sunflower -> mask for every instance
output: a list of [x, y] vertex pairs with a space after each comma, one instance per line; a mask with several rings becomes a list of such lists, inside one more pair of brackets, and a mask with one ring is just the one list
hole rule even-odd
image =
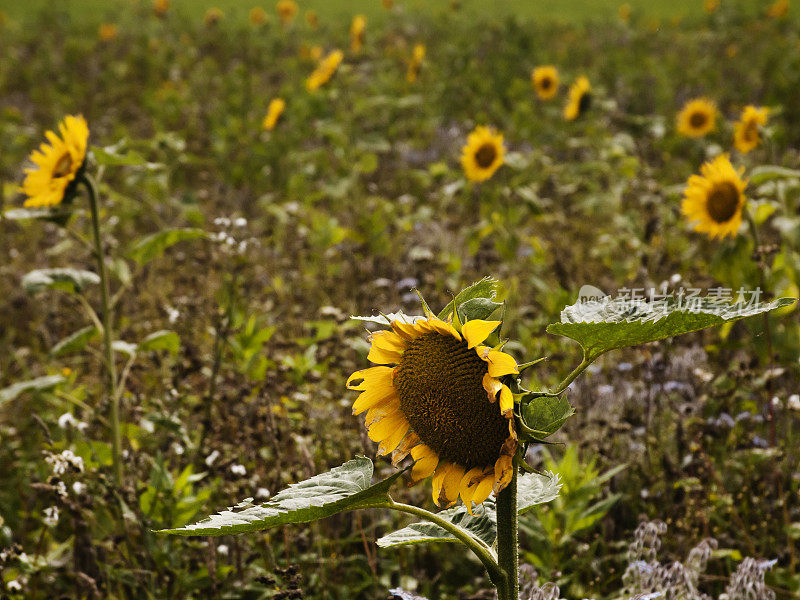
[[25, 170], [26, 176], [20, 190], [28, 196], [24, 204], [27, 207], [42, 207], [59, 205], [74, 188], [76, 178], [83, 167], [86, 155], [89, 132], [87, 123], [83, 117], [68, 115], [59, 125], [60, 138], [52, 131], [47, 131], [46, 136], [50, 143], [44, 143], [30, 155], [30, 159], [38, 168]]
[[789, 0], [775, 0], [767, 9], [766, 13], [768, 17], [779, 19], [788, 17], [789, 7]]
[[101, 41], [106, 42], [111, 41], [117, 38], [118, 34], [117, 28], [115, 24], [105, 23], [100, 25], [98, 33], [99, 37]]
[[359, 53], [364, 43], [366, 23], [366, 18], [362, 15], [356, 15], [352, 21], [350, 29], [350, 47], [352, 53]]
[[249, 20], [252, 25], [256, 26], [260, 26], [266, 23], [268, 16], [265, 10], [261, 6], [256, 6], [251, 9], [249, 13]]
[[462, 150], [461, 163], [466, 176], [470, 181], [479, 182], [489, 179], [504, 162], [505, 149], [503, 143], [503, 136], [492, 128], [479, 125], [467, 138], [467, 143]]
[[288, 25], [295, 17], [299, 9], [297, 3], [293, 0], [279, 0], [276, 5], [276, 11], [281, 21], [284, 25]]
[[224, 17], [224, 13], [220, 9], [215, 7], [210, 7], [206, 12], [204, 16], [204, 24], [209, 27], [217, 25]]
[[262, 128], [267, 131], [272, 131], [275, 127], [279, 118], [285, 109], [286, 103], [282, 98], [273, 98], [268, 105], [267, 113], [262, 123]]
[[702, 164], [701, 175], [692, 175], [688, 180], [680, 211], [694, 224], [695, 231], [709, 234], [712, 239], [736, 235], [742, 222], [742, 214], [745, 203], [744, 190], [748, 182], [741, 178], [744, 169], [735, 170], [727, 155], [723, 153], [712, 161]]
[[306, 87], [308, 91], [314, 91], [330, 80], [338, 68], [344, 57], [344, 53], [339, 49], [332, 51], [321, 60], [316, 68], [306, 80]]
[[168, 11], [170, 7], [170, 0], [154, 0], [153, 5], [153, 10], [156, 16], [160, 17], [164, 17]]
[[513, 411], [514, 403], [513, 394], [502, 378], [519, 372], [516, 362], [510, 355], [481, 344], [500, 325], [500, 321], [472, 320], [465, 323], [459, 332], [452, 324], [430, 314], [426, 317], [399, 317], [391, 322], [391, 329], [372, 333], [368, 360], [378, 365], [352, 374], [347, 382], [348, 389], [361, 391], [353, 406], [354, 415], [365, 412], [369, 438], [379, 443], [378, 455], [393, 453], [392, 460], [395, 465], [410, 454], [414, 460], [411, 476], [415, 482], [433, 475], [433, 501], [439, 505], [452, 505], [461, 497], [470, 512], [473, 504], [481, 504], [493, 490], [496, 495], [507, 486], [513, 474], [512, 460], [517, 448]]
[[720, 0], [704, 0], [703, 8], [706, 13], [711, 14], [715, 12], [719, 8], [720, 4]]
[[569, 93], [569, 98], [563, 112], [564, 118], [569, 121], [575, 120], [589, 109], [591, 102], [591, 87], [588, 78], [581, 76], [570, 86]]
[[414, 45], [412, 57], [409, 61], [406, 76], [406, 81], [409, 83], [414, 83], [418, 77], [426, 52], [426, 46], [420, 42]]
[[744, 154], [748, 153], [759, 145], [761, 141], [759, 134], [759, 126], [766, 125], [768, 114], [768, 107], [758, 108], [749, 104], [744, 110], [739, 121], [734, 124], [734, 144], [737, 150]]
[[317, 12], [311, 9], [308, 9], [305, 14], [305, 19], [308, 25], [313, 29], [317, 29], [319, 26], [319, 18]]
[[677, 129], [680, 134], [686, 137], [695, 138], [702, 137], [714, 130], [717, 113], [717, 109], [715, 103], [711, 100], [707, 98], [696, 98], [687, 102], [677, 116]]
[[626, 23], [630, 22], [631, 8], [630, 3], [625, 3], [620, 5], [618, 9], [618, 15], [621, 20]]
[[531, 82], [539, 98], [543, 100], [548, 100], [554, 98], [558, 92], [559, 82], [558, 70], [553, 66], [547, 65], [534, 68], [531, 74]]

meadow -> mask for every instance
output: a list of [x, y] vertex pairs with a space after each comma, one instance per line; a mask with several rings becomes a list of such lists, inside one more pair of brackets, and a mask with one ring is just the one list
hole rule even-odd
[[[475, 2], [289, 2], [282, 16], [274, 6], [221, 2], [20, 3], [0, 3], [0, 598], [178, 598], [471, 599], [517, 596], [503, 587], [503, 498], [510, 482], [540, 481], [539, 497], [518, 511], [520, 594], [525, 600], [600, 599], [748, 600], [800, 598], [800, 384], [800, 234], [800, 33], [795, 6], [785, 2], [511, 2], [496, 10]], [[369, 364], [399, 364], [390, 380], [408, 417], [401, 358], [437, 335], [464, 345], [485, 375], [479, 395], [494, 411], [479, 424], [502, 423], [503, 447], [495, 471], [473, 457], [483, 438], [438, 453], [458, 466], [458, 451], [470, 454], [458, 475], [479, 470], [484, 479], [450, 485], [450, 471], [423, 473], [431, 457], [384, 425], [399, 414], [389, 404], [355, 415], [370, 386]], [[479, 541], [466, 553], [441, 531], [409, 535], [409, 516], [383, 509], [336, 512], [319, 521], [291, 516], [301, 501], [280, 491], [344, 464], [372, 474], [392, 481], [392, 500], [447, 516]], [[293, 520], [245, 529], [193, 525], [246, 499], [234, 512], [278, 506]], [[451, 421], [469, 428], [468, 418], [448, 413], [429, 433]], [[581, 304], [595, 293], [630, 302]], [[456, 367], [429, 377], [447, 382]], [[703, 295], [695, 310], [683, 301]]]

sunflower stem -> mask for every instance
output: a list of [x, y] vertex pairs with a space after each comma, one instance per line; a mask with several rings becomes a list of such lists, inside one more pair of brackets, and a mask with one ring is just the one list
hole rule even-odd
[[518, 537], [517, 490], [517, 468], [514, 464], [512, 478], [508, 485], [497, 495], [497, 532], [498, 562], [501, 569], [505, 572], [507, 580], [506, 596], [501, 596], [498, 588], [498, 600], [518, 600], [519, 594], [519, 585], [518, 576], [519, 570]]
[[[385, 508], [414, 515], [437, 525], [452, 535], [469, 548], [481, 561], [487, 570], [491, 580], [498, 589], [498, 598], [502, 600], [508, 599], [508, 577], [498, 564], [490, 547], [460, 527], [424, 509], [411, 505], [396, 502], [390, 498], [388, 503], [382, 504]], [[516, 478], [513, 483], [516, 485]]]
[[96, 184], [89, 175], [84, 173], [80, 180], [84, 185], [88, 192], [93, 231], [94, 251], [98, 267], [98, 274], [100, 278], [103, 334], [105, 359], [107, 378], [107, 393], [110, 403], [110, 422], [112, 437], [112, 453], [114, 477], [118, 485], [122, 485], [123, 471], [121, 456], [121, 438], [119, 408], [119, 397], [116, 391], [117, 377], [112, 342], [111, 316], [109, 298], [109, 285], [105, 266], [103, 249], [99, 221], [99, 208]]

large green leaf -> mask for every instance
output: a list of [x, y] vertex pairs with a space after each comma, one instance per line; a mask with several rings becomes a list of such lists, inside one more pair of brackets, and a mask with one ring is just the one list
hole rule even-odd
[[46, 288], [57, 289], [70, 292], [80, 292], [89, 285], [99, 283], [100, 279], [94, 272], [70, 268], [53, 268], [32, 271], [23, 276], [22, 283], [23, 287], [28, 294], [34, 294]]
[[437, 316], [441, 319], [447, 319], [452, 312], [454, 304], [458, 309], [459, 317], [464, 321], [475, 319], [486, 319], [503, 305], [493, 301], [497, 293], [498, 281], [492, 277], [487, 277], [469, 286], [457, 294], [453, 301], [447, 304]]
[[43, 376], [30, 380], [18, 382], [0, 390], [0, 405], [13, 399], [25, 392], [32, 391], [38, 391], [50, 389], [65, 381], [64, 377], [60, 375], [53, 375], [49, 376]]
[[755, 303], [751, 306], [746, 303], [724, 304], [705, 298], [684, 298], [680, 304], [673, 298], [654, 303], [636, 303], [619, 299], [604, 298], [598, 301], [580, 302], [565, 308], [561, 314], [561, 322], [549, 325], [547, 332], [568, 337], [578, 342], [583, 348], [587, 358], [592, 359], [609, 350], [646, 343], [735, 321], [790, 305], [796, 301], [792, 298], [783, 298], [767, 303]]
[[170, 247], [182, 241], [204, 238], [208, 237], [207, 231], [197, 228], [181, 228], [179, 229], [168, 229], [147, 236], [138, 240], [128, 252], [128, 256], [140, 265], [143, 265], [160, 256]]
[[556, 396], [544, 394], [526, 394], [520, 400], [520, 410], [524, 425], [533, 431], [529, 435], [519, 434], [527, 441], [540, 441], [558, 430], [575, 411], [564, 396]]
[[791, 169], [775, 165], [763, 165], [753, 168], [750, 172], [748, 178], [750, 185], [757, 186], [765, 182], [779, 179], [800, 179], [800, 170]]
[[100, 333], [99, 329], [95, 325], [90, 325], [79, 330], [61, 340], [51, 349], [50, 354], [53, 358], [73, 353], [82, 351], [90, 341]]
[[340, 466], [302, 482], [291, 485], [265, 504], [253, 505], [247, 501], [197, 523], [174, 529], [164, 530], [160, 532], [188, 536], [192, 535], [215, 536], [257, 531], [288, 524], [312, 522], [339, 513], [383, 504], [389, 500], [388, 491], [397, 478], [404, 474], [404, 469], [370, 487], [373, 470], [372, 461], [365, 457], [358, 457]]
[[[449, 509], [439, 512], [437, 516], [457, 526], [490, 546], [494, 544], [497, 534], [495, 502], [490, 499], [473, 509], [474, 515], [470, 515], [464, 506]], [[549, 472], [545, 474], [528, 473], [518, 477], [517, 500], [518, 514], [523, 514], [538, 505], [554, 500], [560, 492], [561, 484], [558, 476]], [[377, 544], [382, 547], [393, 547], [424, 543], [443, 542], [457, 542], [457, 538], [440, 526], [430, 522], [424, 521], [412, 524], [402, 529], [389, 534], [377, 540]]]

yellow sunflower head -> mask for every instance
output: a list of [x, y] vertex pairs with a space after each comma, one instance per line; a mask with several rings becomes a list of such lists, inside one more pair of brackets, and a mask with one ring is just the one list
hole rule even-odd
[[153, 5], [153, 10], [156, 16], [160, 17], [164, 17], [170, 8], [170, 0], [154, 0]]
[[502, 134], [497, 132], [491, 127], [479, 126], [469, 134], [466, 145], [462, 149], [461, 163], [467, 178], [473, 182], [481, 182], [490, 178], [504, 162], [505, 151]]
[[543, 100], [548, 100], [553, 98], [557, 95], [559, 86], [559, 77], [557, 69], [553, 66], [547, 65], [534, 68], [531, 74], [531, 82], [539, 98]]
[[224, 13], [220, 9], [215, 7], [210, 7], [206, 12], [204, 16], [204, 24], [209, 27], [217, 25], [224, 17]]
[[29, 207], [43, 207], [59, 205], [65, 198], [69, 199], [75, 187], [75, 181], [85, 162], [89, 132], [86, 120], [81, 116], [69, 115], [59, 125], [60, 137], [52, 131], [45, 132], [49, 143], [42, 143], [38, 150], [32, 152], [30, 159], [38, 168], [25, 170], [26, 176], [20, 189], [27, 197], [24, 206]]
[[337, 49], [332, 51], [321, 60], [316, 68], [306, 80], [306, 87], [308, 91], [314, 91], [329, 81], [336, 71], [344, 58], [344, 54], [341, 50]]
[[317, 12], [312, 9], [310, 9], [305, 12], [305, 19], [308, 25], [313, 29], [317, 29], [319, 25], [319, 18]]
[[744, 154], [748, 153], [759, 145], [761, 140], [758, 128], [766, 124], [768, 116], [768, 108], [764, 107], [760, 108], [751, 105], [747, 105], [744, 110], [739, 121], [734, 124], [734, 144], [736, 149]]
[[745, 201], [744, 190], [748, 182], [741, 178], [744, 169], [735, 170], [727, 155], [723, 153], [712, 161], [702, 164], [701, 175], [689, 176], [680, 211], [694, 224], [695, 231], [708, 234], [712, 238], [734, 237], [740, 228]]
[[111, 23], [104, 23], [100, 25], [98, 33], [100, 40], [104, 42], [108, 42], [113, 40], [117, 38], [118, 33], [116, 25]]
[[591, 102], [591, 86], [589, 80], [584, 76], [580, 76], [570, 87], [568, 101], [564, 109], [563, 115], [565, 120], [571, 121], [576, 119], [582, 115], [590, 108]]
[[285, 25], [287, 25], [293, 21], [299, 9], [297, 3], [293, 0], [279, 0], [276, 5], [276, 11], [281, 22]]
[[249, 20], [252, 25], [256, 26], [260, 26], [266, 23], [268, 16], [265, 10], [260, 6], [256, 6], [251, 9], [249, 13]]
[[766, 15], [773, 18], [785, 18], [788, 16], [789, 8], [789, 0], [776, 0], [772, 4], [768, 6]]
[[379, 443], [378, 454], [383, 455], [393, 453], [392, 460], [396, 464], [410, 454], [414, 460], [411, 475], [415, 482], [433, 475], [433, 501], [439, 505], [452, 506], [460, 496], [471, 513], [473, 503], [480, 504], [493, 492], [497, 494], [507, 486], [513, 474], [513, 460], [518, 443], [514, 419], [514, 397], [504, 378], [519, 373], [515, 359], [501, 350], [482, 345], [501, 321], [469, 320], [458, 329], [452, 324], [430, 314], [426, 317], [396, 317], [391, 323], [391, 329], [372, 333], [368, 360], [378, 365], [352, 374], [347, 382], [347, 388], [361, 392], [353, 406], [354, 415], [365, 412], [369, 438]]
[[715, 103], [711, 100], [707, 98], [696, 98], [687, 102], [677, 116], [677, 127], [678, 133], [686, 137], [695, 138], [703, 137], [714, 130], [716, 125], [717, 109]]
[[272, 131], [275, 127], [279, 118], [285, 109], [286, 103], [282, 98], [273, 98], [268, 105], [267, 113], [262, 123], [262, 128], [267, 131]]
[[351, 51], [354, 53], [359, 53], [364, 43], [366, 23], [366, 18], [362, 15], [356, 15], [351, 22], [350, 33]]
[[418, 43], [414, 46], [411, 58], [408, 63], [408, 66], [406, 74], [406, 81], [409, 83], [413, 83], [417, 80], [426, 52], [426, 45]]

